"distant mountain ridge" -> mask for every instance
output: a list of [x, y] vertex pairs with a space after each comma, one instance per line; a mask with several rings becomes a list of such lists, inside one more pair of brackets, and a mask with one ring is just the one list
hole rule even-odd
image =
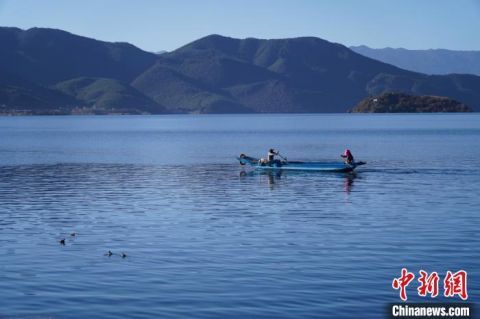
[[390, 48], [374, 49], [367, 46], [353, 46], [349, 48], [360, 54], [383, 62], [391, 64], [404, 69], [427, 74], [443, 75], [448, 74], [467, 74], [480, 75], [480, 51], [464, 51], [440, 49], [418, 50], [411, 50], [400, 48]]
[[98, 114], [121, 113], [241, 113], [250, 112], [267, 113], [290, 112], [344, 112], [365, 97], [388, 92], [401, 92], [416, 95], [434, 95], [450, 97], [480, 110], [480, 77], [469, 75], [430, 76], [405, 70], [358, 54], [343, 45], [312, 37], [267, 40], [251, 38], [237, 39], [214, 35], [204, 37], [173, 51], [160, 54], [149, 53], [125, 43], [110, 43], [78, 36], [61, 30], [36, 28], [27, 30], [0, 27], [0, 113], [16, 113], [16, 109], [35, 114], [87, 113]]

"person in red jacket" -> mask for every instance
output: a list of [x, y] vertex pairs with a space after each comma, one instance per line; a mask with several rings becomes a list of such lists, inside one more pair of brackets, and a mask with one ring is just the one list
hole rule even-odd
[[350, 164], [352, 164], [354, 162], [354, 158], [350, 150], [349, 149], [345, 149], [344, 154], [341, 155], [341, 157], [345, 159], [345, 163]]

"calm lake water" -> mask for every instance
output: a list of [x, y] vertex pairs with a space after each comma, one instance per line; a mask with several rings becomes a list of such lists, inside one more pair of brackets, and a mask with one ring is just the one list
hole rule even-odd
[[[41, 117], [0, 117], [0, 318], [385, 318], [389, 303], [400, 302], [398, 291], [392, 290], [391, 283], [403, 266], [418, 275], [418, 270], [437, 271], [443, 277], [446, 271], [465, 269], [468, 273], [469, 301], [478, 305], [480, 294], [480, 187], [480, 115], [351, 115], [268, 115]], [[269, 147], [277, 148], [290, 159], [317, 160], [336, 160], [345, 147], [350, 148], [357, 159], [369, 162], [354, 174], [300, 172], [277, 174], [257, 173], [239, 166], [234, 157], [241, 153], [264, 157]], [[420, 302], [432, 300], [416, 296], [417, 283], [413, 282], [407, 289], [409, 301]], [[58, 244], [61, 238], [66, 238], [66, 246]], [[104, 255], [109, 249], [115, 254], [110, 257]], [[462, 301], [457, 297], [447, 300], [455, 302]]]

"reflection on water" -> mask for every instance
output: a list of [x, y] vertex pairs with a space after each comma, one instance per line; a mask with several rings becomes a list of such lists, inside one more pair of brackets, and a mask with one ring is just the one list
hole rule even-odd
[[267, 185], [273, 190], [276, 184], [288, 183], [288, 176], [294, 176], [297, 178], [307, 179], [312, 177], [316, 177], [331, 181], [333, 187], [337, 187], [335, 184], [338, 178], [338, 185], [343, 185], [345, 193], [349, 194], [352, 189], [354, 180], [358, 177], [356, 172], [323, 172], [301, 171], [273, 170], [247, 170], [243, 168], [240, 171], [239, 175], [241, 179], [251, 178], [258, 179], [261, 184]]
[[345, 175], [344, 182], [344, 189], [347, 194], [349, 194], [352, 189], [354, 180], [357, 177], [356, 172], [351, 172], [353, 173], [348, 173]]

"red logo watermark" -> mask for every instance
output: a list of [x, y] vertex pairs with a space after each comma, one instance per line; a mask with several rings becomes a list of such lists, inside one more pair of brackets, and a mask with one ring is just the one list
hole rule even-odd
[[[447, 271], [443, 281], [443, 295], [446, 297], [453, 297], [457, 296], [464, 300], [468, 300], [467, 285], [467, 272], [463, 270], [460, 270], [454, 273]], [[437, 272], [431, 272], [430, 274], [423, 270], [419, 270], [420, 275], [418, 279], [419, 285], [417, 289], [418, 296], [425, 297], [429, 295], [432, 298], [438, 297], [439, 292], [439, 286], [440, 278]], [[409, 272], [406, 268], [402, 268], [400, 277], [392, 279], [392, 287], [399, 291], [400, 298], [404, 301], [408, 300], [406, 288], [415, 278], [415, 273]]]

